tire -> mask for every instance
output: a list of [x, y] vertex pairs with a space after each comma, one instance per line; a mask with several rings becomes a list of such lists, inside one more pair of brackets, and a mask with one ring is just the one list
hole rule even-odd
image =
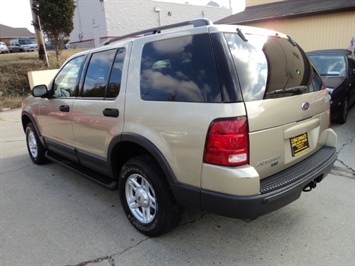
[[348, 110], [348, 99], [349, 98], [345, 97], [342, 102], [342, 107], [341, 111], [339, 115], [339, 119], [338, 117], [337, 122], [341, 124], [345, 124], [347, 120]]
[[48, 162], [48, 160], [45, 156], [46, 149], [45, 148], [42, 144], [34, 127], [32, 123], [29, 123], [26, 128], [26, 143], [29, 154], [31, 159], [35, 164], [39, 165], [44, 164]]
[[119, 188], [121, 203], [127, 217], [130, 222], [136, 230], [145, 235], [151, 237], [156, 237], [164, 234], [175, 228], [179, 223], [182, 217], [183, 209], [175, 200], [166, 178], [158, 164], [151, 156], [145, 155], [132, 158], [122, 167], [119, 177]]

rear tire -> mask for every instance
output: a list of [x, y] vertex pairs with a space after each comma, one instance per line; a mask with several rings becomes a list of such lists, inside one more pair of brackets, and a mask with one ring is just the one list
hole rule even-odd
[[170, 231], [178, 225], [182, 216], [183, 209], [175, 200], [167, 180], [160, 167], [152, 157], [147, 155], [142, 155], [130, 159], [121, 169], [119, 177], [119, 188], [121, 203], [127, 217], [130, 222], [136, 230], [145, 235], [150, 237], [154, 237], [162, 235]]
[[26, 128], [26, 142], [28, 151], [31, 159], [35, 164], [39, 165], [44, 164], [48, 162], [48, 160], [45, 156], [46, 149], [45, 148], [42, 144], [36, 131], [32, 123], [29, 123]]

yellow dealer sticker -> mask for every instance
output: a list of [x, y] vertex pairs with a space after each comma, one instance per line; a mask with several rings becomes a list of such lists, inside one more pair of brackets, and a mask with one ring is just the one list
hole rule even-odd
[[290, 139], [291, 146], [292, 156], [296, 156], [310, 149], [309, 146], [307, 133], [305, 133], [294, 137]]

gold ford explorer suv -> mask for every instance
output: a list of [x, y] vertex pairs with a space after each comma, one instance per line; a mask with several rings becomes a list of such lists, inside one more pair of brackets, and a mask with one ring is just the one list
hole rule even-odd
[[278, 209], [298, 199], [302, 191], [310, 191], [329, 173], [336, 159], [336, 135], [330, 127], [329, 97], [322, 81], [302, 49], [290, 37], [278, 32], [243, 26], [215, 25], [203, 18], [134, 33], [108, 41], [101, 47], [74, 55], [63, 65], [49, 86], [39, 85], [33, 88], [32, 95], [23, 102], [22, 122], [26, 137], [29, 154], [34, 163], [41, 164], [49, 160], [57, 162], [110, 189], [119, 189], [122, 206], [128, 219], [137, 230], [148, 236], [159, 236], [178, 226], [184, 206], [233, 218], [252, 219]]

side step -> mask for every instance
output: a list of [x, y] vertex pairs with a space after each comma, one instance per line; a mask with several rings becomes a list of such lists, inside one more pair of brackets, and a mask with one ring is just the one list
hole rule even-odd
[[58, 163], [67, 168], [102, 186], [110, 190], [117, 190], [118, 188], [118, 183], [114, 180], [106, 176], [95, 171], [82, 166], [63, 157], [59, 155], [52, 152], [47, 151], [46, 153], [46, 157], [50, 160], [54, 162]]

